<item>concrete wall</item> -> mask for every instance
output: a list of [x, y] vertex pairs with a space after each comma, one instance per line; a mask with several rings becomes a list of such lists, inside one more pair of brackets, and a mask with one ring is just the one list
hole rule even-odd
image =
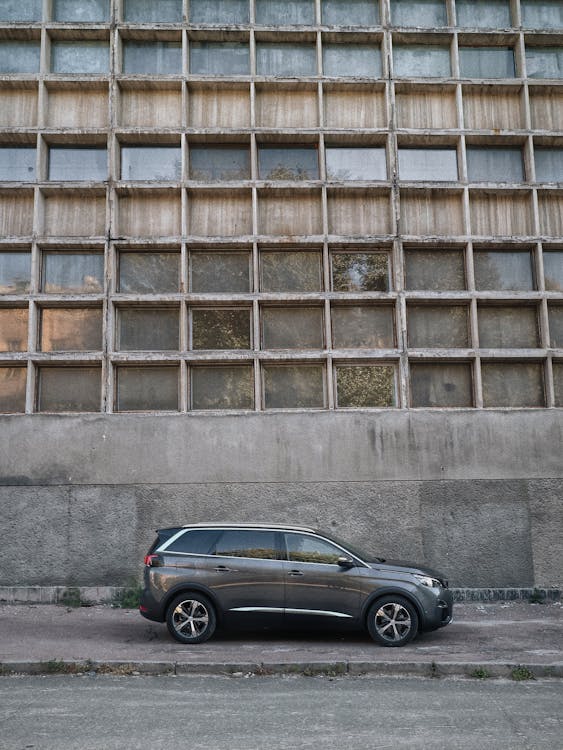
[[2, 538], [0, 553], [0, 585], [120, 585], [139, 573], [142, 559], [157, 527], [206, 520], [245, 520], [314, 524], [361, 543], [386, 556], [426, 562], [445, 570], [454, 586], [498, 587], [563, 585], [563, 410], [544, 411], [293, 413], [241, 415], [121, 415], [0, 417], [0, 498]]

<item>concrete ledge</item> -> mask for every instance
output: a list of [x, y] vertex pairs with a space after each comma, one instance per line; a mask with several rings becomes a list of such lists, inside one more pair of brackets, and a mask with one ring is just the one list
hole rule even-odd
[[529, 663], [523, 664], [510, 664], [498, 662], [359, 662], [342, 661], [328, 662], [242, 663], [208, 663], [190, 664], [173, 662], [119, 661], [96, 662], [88, 660], [82, 661], [53, 660], [49, 661], [21, 661], [0, 663], [0, 676], [24, 675], [104, 675], [123, 676], [159, 675], [189, 676], [200, 675], [226, 675], [235, 678], [283, 675], [336, 677], [341, 676], [415, 676], [431, 678], [443, 678], [456, 677], [476, 679], [510, 679], [517, 681], [551, 678], [563, 678], [563, 663], [549, 665]]
[[[116, 602], [121, 594], [126, 591], [126, 587], [112, 586], [88, 587], [42, 586], [0, 586], [0, 603], [15, 604], [66, 604], [70, 601], [74, 601], [75, 606], [94, 604], [110, 604]], [[562, 596], [560, 588], [451, 588], [455, 602], [520, 601], [527, 601], [548, 603], [561, 601]]]

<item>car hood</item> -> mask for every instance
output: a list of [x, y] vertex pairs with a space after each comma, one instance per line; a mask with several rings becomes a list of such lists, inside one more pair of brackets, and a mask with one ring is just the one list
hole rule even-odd
[[394, 571], [402, 573], [420, 574], [430, 576], [442, 580], [447, 580], [447, 577], [441, 572], [429, 567], [415, 563], [406, 561], [385, 559], [384, 562], [375, 561], [373, 562], [369, 562], [370, 567], [379, 570], [385, 570]]

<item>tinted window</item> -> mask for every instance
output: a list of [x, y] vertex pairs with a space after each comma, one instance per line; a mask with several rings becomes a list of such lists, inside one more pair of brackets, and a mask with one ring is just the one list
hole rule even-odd
[[217, 543], [215, 555], [264, 559], [279, 559], [276, 544], [276, 532], [272, 531], [254, 530], [231, 530], [223, 532]]
[[292, 561], [325, 564], [337, 564], [338, 558], [346, 554], [339, 548], [326, 541], [308, 535], [296, 534], [286, 534], [286, 540], [288, 555], [288, 559]]
[[166, 552], [176, 552], [196, 554], [211, 554], [220, 531], [209, 529], [189, 530], [178, 538], [167, 548]]

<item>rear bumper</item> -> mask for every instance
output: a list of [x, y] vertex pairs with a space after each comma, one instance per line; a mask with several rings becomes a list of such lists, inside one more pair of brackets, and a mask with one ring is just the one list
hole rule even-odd
[[157, 622], [164, 622], [165, 618], [162, 608], [155, 600], [146, 589], [141, 593], [139, 611], [142, 616], [149, 620]]

